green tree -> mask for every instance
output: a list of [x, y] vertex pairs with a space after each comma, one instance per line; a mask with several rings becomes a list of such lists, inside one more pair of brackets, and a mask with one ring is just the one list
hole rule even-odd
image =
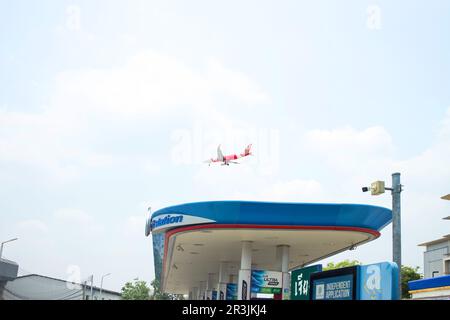
[[351, 261], [347, 259], [346, 260], [336, 263], [336, 264], [332, 262], [328, 263], [326, 267], [323, 268], [323, 271], [333, 270], [336, 269], [348, 267], [352, 266], [361, 265], [362, 263], [357, 260], [353, 260]]
[[420, 267], [415, 267], [415, 268], [403, 265], [402, 264], [401, 271], [402, 278], [401, 281], [401, 287], [402, 299], [409, 299], [411, 298], [411, 294], [409, 294], [408, 281], [418, 280], [422, 278], [422, 275], [418, 272], [419, 268]]
[[169, 294], [163, 293], [160, 289], [160, 284], [158, 280], [156, 279], [154, 279], [151, 283], [152, 289], [153, 287], [153, 292], [151, 298], [151, 299], [156, 300], [170, 300], [170, 298]]
[[134, 282], [129, 282], [125, 283], [124, 287], [122, 287], [121, 295], [123, 300], [149, 300], [150, 298], [150, 289], [145, 281], [140, 281], [139, 279], [135, 279]]
[[151, 283], [151, 285], [153, 288], [153, 292], [151, 298], [153, 300], [184, 300], [184, 296], [183, 295], [175, 294], [171, 294], [163, 293], [160, 288], [160, 284], [158, 280], [154, 279]]

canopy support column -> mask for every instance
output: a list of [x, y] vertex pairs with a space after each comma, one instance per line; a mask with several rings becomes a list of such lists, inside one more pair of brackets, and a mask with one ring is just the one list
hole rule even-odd
[[227, 287], [226, 279], [228, 275], [228, 268], [227, 270], [228, 264], [225, 262], [221, 262], [220, 265], [219, 269], [219, 273], [217, 293], [217, 299], [220, 300], [225, 300], [226, 294], [226, 285]]
[[251, 290], [250, 285], [251, 287], [251, 275], [252, 253], [252, 241], [242, 241], [241, 262], [241, 266], [239, 271], [238, 282], [238, 295], [237, 300], [250, 300]]
[[290, 299], [290, 276], [288, 272], [289, 270], [289, 246], [287, 245], [278, 245], [277, 248], [277, 257], [278, 271], [281, 271], [283, 275], [282, 278], [282, 295], [281, 299], [286, 300]]

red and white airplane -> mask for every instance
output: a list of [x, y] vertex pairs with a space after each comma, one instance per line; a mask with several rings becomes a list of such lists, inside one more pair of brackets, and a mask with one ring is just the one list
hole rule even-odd
[[252, 155], [251, 150], [252, 143], [245, 148], [244, 152], [238, 155], [236, 154], [228, 155], [224, 156], [219, 145], [217, 151], [217, 158], [215, 159], [211, 158], [211, 159], [205, 161], [206, 164], [207, 162], [210, 166], [211, 164], [212, 163], [221, 163], [221, 165], [229, 165], [230, 163], [239, 164], [239, 162], [233, 161], [247, 156]]

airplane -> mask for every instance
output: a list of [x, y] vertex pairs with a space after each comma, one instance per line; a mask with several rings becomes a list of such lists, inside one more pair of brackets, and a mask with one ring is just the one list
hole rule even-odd
[[238, 155], [236, 154], [228, 155], [224, 156], [221, 150], [221, 145], [218, 146], [217, 151], [217, 158], [215, 159], [212, 158], [203, 162], [208, 163], [209, 167], [212, 163], [221, 163], [221, 165], [228, 165], [228, 167], [230, 163], [238, 164], [240, 163], [232, 160], [236, 160], [247, 156], [254, 155], [250, 152], [251, 148], [252, 144], [250, 144], [245, 148], [244, 152]]

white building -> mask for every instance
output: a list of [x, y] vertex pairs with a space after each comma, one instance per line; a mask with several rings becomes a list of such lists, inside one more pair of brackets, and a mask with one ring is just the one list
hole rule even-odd
[[[450, 234], [443, 236], [443, 238], [419, 244], [419, 246], [423, 246], [426, 248], [423, 257], [424, 279], [431, 278], [444, 275], [450, 274]], [[450, 216], [443, 219], [446, 220], [450, 220]]]
[[9, 300], [90, 300], [94, 295], [94, 300], [121, 300], [121, 294], [110, 290], [103, 289], [100, 296], [100, 288], [93, 286], [91, 294], [91, 286], [84, 284], [73, 283], [63, 280], [35, 274], [31, 274], [29, 275], [21, 276], [11, 281], [8, 281], [5, 286], [3, 291], [3, 295], [0, 299]]
[[[438, 276], [449, 275], [450, 273], [450, 234], [448, 234], [439, 239], [419, 244], [419, 246], [424, 246], [426, 249], [424, 253], [424, 279], [431, 278]], [[450, 200], [450, 194], [441, 197], [441, 199], [446, 200]], [[446, 216], [448, 217], [442, 218], [445, 220], [450, 220], [450, 216]]]
[[[447, 235], [442, 238], [424, 243], [418, 245], [421, 246], [425, 246], [426, 250], [424, 253], [424, 278], [432, 278], [437, 276], [446, 275], [450, 274], [450, 235]], [[450, 217], [449, 217], [443, 219], [447, 219], [450, 220]]]
[[[419, 300], [450, 300], [450, 235], [443, 236], [443, 238], [420, 244], [419, 246], [425, 246], [426, 250], [424, 253], [424, 279], [409, 282], [409, 291], [412, 296], [412, 299]], [[446, 195], [441, 198], [445, 200], [450, 200], [450, 194]], [[450, 216], [443, 219], [446, 220], [450, 220]]]

